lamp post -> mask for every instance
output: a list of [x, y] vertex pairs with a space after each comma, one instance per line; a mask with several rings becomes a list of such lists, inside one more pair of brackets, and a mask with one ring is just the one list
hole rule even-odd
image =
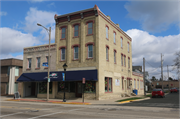
[[63, 76], [65, 76], [64, 83], [64, 95], [63, 102], [66, 102], [65, 95], [65, 87], [66, 75], [66, 69], [68, 66], [66, 64], [65, 62], [63, 66], [65, 75]]
[[48, 73], [47, 86], [47, 102], [49, 99], [49, 84], [50, 78], [49, 80], [50, 67], [50, 47], [51, 33], [51, 27], [48, 28], [50, 29], [48, 29], [40, 24], [38, 23], [36, 24], [39, 26], [43, 26], [41, 27], [45, 28], [49, 35], [49, 46], [48, 59]]

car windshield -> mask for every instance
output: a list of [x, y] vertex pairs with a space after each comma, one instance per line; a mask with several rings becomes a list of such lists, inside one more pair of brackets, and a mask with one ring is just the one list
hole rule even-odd
[[153, 91], [161, 91], [161, 89], [153, 89]]

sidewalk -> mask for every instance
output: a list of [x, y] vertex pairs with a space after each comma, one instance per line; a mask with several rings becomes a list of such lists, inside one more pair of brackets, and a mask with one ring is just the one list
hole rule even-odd
[[25, 98], [15, 99], [13, 97], [1, 96], [1, 101], [16, 101], [31, 102], [35, 102], [50, 103], [65, 104], [69, 104], [84, 105], [109, 105], [120, 104], [120, 103], [115, 101], [119, 100], [135, 97], [140, 97], [143, 95], [137, 95], [139, 96], [123, 97], [111, 99], [101, 100], [88, 100], [84, 99], [84, 103], [83, 104], [83, 99], [81, 98], [69, 99], [71, 100], [67, 99], [66, 98], [66, 102], [63, 102], [62, 99], [49, 99], [49, 101], [46, 100], [48, 99], [33, 98], [29, 97]]

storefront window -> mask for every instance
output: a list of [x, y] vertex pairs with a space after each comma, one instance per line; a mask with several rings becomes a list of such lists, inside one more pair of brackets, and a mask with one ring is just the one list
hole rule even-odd
[[112, 78], [106, 77], [105, 78], [105, 92], [112, 92]]
[[[66, 84], [65, 88], [65, 92], [75, 92], [75, 82], [65, 82], [65, 86]], [[58, 92], [64, 92], [64, 82], [58, 82]]]
[[[47, 82], [41, 82], [37, 83], [39, 84], [39, 92], [37, 93], [42, 94], [46, 94], [47, 92]], [[49, 93], [52, 94], [52, 82], [50, 82], [49, 85]]]
[[85, 84], [84, 88], [84, 92], [87, 93], [95, 93], [96, 89], [95, 90], [96, 84], [95, 83], [97, 82], [87, 81]]

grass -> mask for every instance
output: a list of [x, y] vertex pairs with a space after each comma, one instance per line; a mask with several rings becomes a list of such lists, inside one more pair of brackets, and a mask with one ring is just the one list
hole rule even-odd
[[115, 101], [117, 102], [121, 102], [125, 101], [132, 100], [142, 99], [147, 97], [151, 97], [151, 94], [148, 94], [148, 95], [140, 97], [134, 97], [121, 100]]

